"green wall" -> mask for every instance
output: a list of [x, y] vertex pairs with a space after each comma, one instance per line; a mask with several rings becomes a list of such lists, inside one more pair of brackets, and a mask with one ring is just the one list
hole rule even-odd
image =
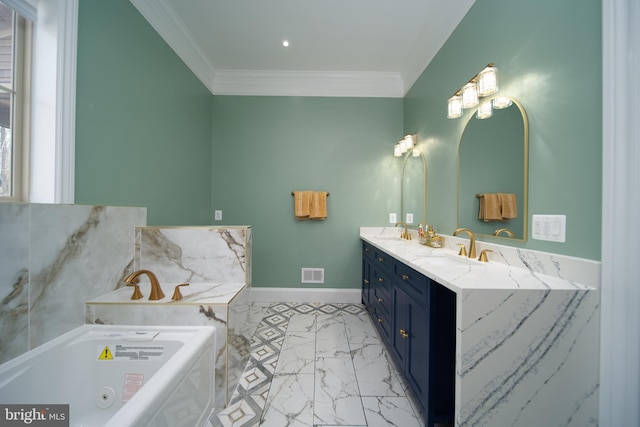
[[[600, 2], [596, 0], [531, 1], [485, 0], [477, 2], [404, 99], [297, 97], [212, 96], [127, 0], [80, 0], [79, 18], [76, 155], [76, 203], [147, 206], [149, 225], [182, 225], [205, 224], [254, 226], [254, 286], [359, 288], [360, 284], [359, 226], [386, 226], [389, 212], [399, 212], [401, 160], [392, 157], [392, 146], [406, 132], [417, 132], [428, 162], [428, 220], [438, 231], [449, 235], [456, 226], [456, 155], [466, 119], [446, 120], [446, 99], [488, 62], [495, 62], [500, 71], [501, 92], [517, 98], [527, 111], [530, 127], [530, 167], [529, 214], [567, 214], [567, 243], [555, 243], [529, 240], [516, 246], [594, 259], [600, 259], [601, 201], [601, 41]], [[329, 219], [319, 222], [294, 220], [292, 190], [300, 189], [329, 190]], [[300, 285], [300, 267], [325, 267], [325, 285]], [[212, 209], [223, 210], [223, 221], [212, 222]]]
[[[213, 116], [213, 208], [223, 210], [223, 224], [250, 224], [253, 228], [253, 270], [254, 286], [356, 288], [360, 286], [360, 264], [359, 227], [365, 225], [385, 225], [390, 212], [398, 212], [400, 203], [399, 192], [402, 161], [392, 156], [393, 143], [402, 136], [402, 99], [215, 96]], [[297, 221], [294, 216], [292, 190], [329, 190], [328, 217], [325, 221]], [[301, 284], [301, 267], [325, 267], [325, 285]]]
[[75, 202], [79, 204], [99, 204], [147, 207], [149, 225], [184, 225], [207, 224], [211, 221], [211, 121], [212, 95], [127, 0], [81, 0], [79, 4], [76, 131]]
[[514, 246], [600, 260], [601, 233], [602, 167], [602, 92], [601, 2], [597, 0], [541, 0], [537, 1], [483, 0], [476, 3], [406, 96], [404, 104], [404, 125], [407, 132], [417, 132], [427, 156], [428, 172], [428, 219], [441, 232], [449, 234], [456, 228], [456, 160], [458, 145], [468, 114], [457, 120], [446, 119], [446, 102], [451, 95], [489, 62], [495, 63], [500, 73], [500, 94], [512, 96], [522, 103], [527, 113], [530, 127], [529, 218], [534, 214], [563, 214], [567, 216], [567, 234], [565, 244], [532, 240], [530, 226], [528, 242]]

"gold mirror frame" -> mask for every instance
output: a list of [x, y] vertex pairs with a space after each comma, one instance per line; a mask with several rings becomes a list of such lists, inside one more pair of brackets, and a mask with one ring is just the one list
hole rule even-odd
[[421, 159], [422, 159], [423, 183], [423, 191], [422, 195], [423, 199], [423, 218], [417, 225], [415, 216], [413, 224], [408, 224], [408, 227], [418, 228], [418, 224], [421, 224], [426, 227], [427, 226], [426, 219], [426, 203], [427, 181], [427, 175], [426, 160], [424, 155], [421, 150], [417, 148], [413, 148], [406, 153], [403, 163], [401, 185], [401, 199], [400, 216], [399, 221], [404, 222], [405, 218], [404, 204], [405, 194], [405, 174], [407, 162], [409, 158], [413, 157], [413, 151], [418, 152]]
[[[523, 192], [522, 209], [519, 213], [522, 217], [522, 238], [504, 236], [502, 232], [500, 235], [490, 234], [485, 234], [481, 232], [476, 233], [477, 236], [506, 239], [510, 241], [526, 241], [528, 238], [528, 192], [529, 136], [529, 125], [527, 116], [523, 106], [519, 101], [512, 97], [498, 96], [502, 98], [509, 98], [518, 109], [521, 115], [523, 124], [523, 156], [524, 160], [523, 169]], [[473, 119], [474, 121], [479, 105], [469, 115], [466, 122], [459, 140], [457, 162], [457, 212], [456, 219], [457, 227], [466, 227], [470, 228], [475, 232], [474, 227], [467, 224], [460, 224], [460, 183], [461, 179], [460, 168], [460, 152], [465, 132]], [[501, 226], [502, 223], [496, 221], [496, 231], [501, 229], [508, 228], [508, 225]], [[484, 99], [483, 102], [488, 102], [497, 97]], [[482, 167], [487, 167], [487, 165], [479, 165]], [[485, 120], [491, 120], [492, 118], [482, 119]], [[473, 197], [473, 195], [468, 196]]]

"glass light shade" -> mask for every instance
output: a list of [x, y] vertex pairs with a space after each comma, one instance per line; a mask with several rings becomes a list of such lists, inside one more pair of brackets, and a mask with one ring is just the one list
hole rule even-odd
[[495, 93], [498, 91], [498, 87], [497, 68], [492, 66], [486, 66], [478, 75], [478, 94], [482, 97], [490, 95]]
[[401, 144], [400, 145], [399, 143], [394, 146], [394, 156], [397, 157], [401, 157], [403, 153], [402, 149]]
[[475, 107], [479, 104], [478, 97], [478, 91], [477, 86], [475, 82], [468, 82], [462, 89], [462, 107], [466, 109]]
[[479, 119], [484, 119], [488, 118], [492, 116], [492, 106], [491, 102], [483, 102], [485, 103], [481, 104], [477, 111], [476, 117]]
[[408, 150], [414, 147], [415, 145], [414, 135], [409, 134], [405, 136], [403, 140], [406, 148]]
[[447, 117], [451, 119], [458, 118], [462, 116], [462, 97], [459, 95], [453, 95], [448, 101], [448, 113]]
[[510, 98], [506, 97], [497, 97], [492, 100], [493, 106], [493, 108], [498, 109], [503, 109], [508, 107], [512, 105], [512, 101]]

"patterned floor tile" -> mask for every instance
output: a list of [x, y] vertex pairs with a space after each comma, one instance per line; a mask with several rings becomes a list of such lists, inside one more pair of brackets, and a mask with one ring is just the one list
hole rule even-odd
[[[383, 366], [386, 359], [380, 352], [383, 348], [362, 304], [286, 303], [275, 303], [260, 308], [264, 314], [249, 344], [250, 358], [227, 408], [216, 412], [209, 421], [211, 427], [249, 427], [290, 426], [313, 427], [314, 420], [322, 423], [322, 427], [330, 427], [329, 422], [335, 422], [342, 427], [361, 426], [415, 425], [410, 399], [392, 396], [399, 394], [396, 383], [390, 384], [390, 371], [395, 368]], [[302, 360], [312, 367], [318, 363], [319, 369], [316, 373], [302, 373], [299, 366], [293, 374], [274, 375], [280, 359], [280, 369], [286, 371], [287, 362]], [[357, 395], [346, 393], [343, 381], [360, 376], [368, 379], [357, 385]], [[387, 374], [377, 376], [383, 384], [377, 385], [377, 380], [363, 373], [373, 369]], [[343, 385], [328, 389], [328, 378]], [[326, 399], [314, 402], [314, 395], [325, 393]], [[338, 400], [345, 402], [340, 411], [333, 408]], [[368, 394], [385, 394], [388, 396], [363, 396], [362, 389]], [[355, 375], [347, 375], [343, 369], [354, 369]], [[348, 411], [357, 406], [356, 416]], [[314, 358], [310, 356], [310, 348], [314, 347]], [[362, 420], [362, 402], [366, 419]], [[323, 378], [314, 378], [321, 371]], [[313, 383], [324, 380], [322, 386]], [[340, 365], [346, 362], [352, 366]], [[375, 366], [371, 359], [380, 365]]]

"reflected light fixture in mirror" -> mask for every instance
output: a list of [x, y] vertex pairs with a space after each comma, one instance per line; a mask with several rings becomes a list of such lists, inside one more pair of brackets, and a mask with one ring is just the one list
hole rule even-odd
[[[448, 112], [447, 117], [453, 119], [461, 117], [463, 108], [467, 109], [476, 107], [480, 102], [479, 98], [495, 94], [498, 90], [498, 81], [497, 68], [491, 63], [490, 63], [472, 78], [448, 100]], [[478, 112], [478, 118], [486, 118], [491, 116], [491, 103], [483, 108], [483, 113], [484, 117], [480, 117], [480, 109]]]
[[481, 104], [477, 111], [476, 116], [479, 119], [485, 119], [491, 117], [493, 114], [491, 101], [488, 101]]

